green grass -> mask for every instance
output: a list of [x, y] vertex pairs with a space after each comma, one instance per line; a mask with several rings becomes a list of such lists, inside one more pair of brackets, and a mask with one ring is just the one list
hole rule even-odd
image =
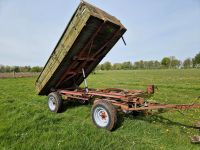
[[[113, 132], [109, 132], [102, 129], [98, 129], [92, 124], [90, 112], [91, 110], [91, 105], [83, 105], [69, 104], [65, 103], [66, 110], [61, 113], [57, 114], [52, 113], [48, 110], [46, 97], [37, 96], [34, 87], [35, 78], [20, 78], [16, 79], [0, 79], [0, 149], [42, 149], [118, 149], [181, 149], [200, 149], [199, 145], [190, 144], [189, 136], [196, 135], [200, 135], [200, 131], [189, 127], [197, 120], [193, 119], [200, 119], [200, 110], [198, 109], [183, 111], [184, 115], [176, 111], [172, 112], [166, 112], [161, 114], [149, 116], [138, 116], [140, 117], [126, 116], [122, 117], [117, 129]], [[115, 71], [99, 72], [94, 75], [90, 75], [88, 82], [90, 88], [104, 88], [111, 87], [129, 89], [145, 89], [147, 84], [154, 84], [158, 86], [158, 90], [153, 98], [159, 102], [166, 103], [192, 103], [200, 94], [200, 70], [152, 70], [142, 71]]]

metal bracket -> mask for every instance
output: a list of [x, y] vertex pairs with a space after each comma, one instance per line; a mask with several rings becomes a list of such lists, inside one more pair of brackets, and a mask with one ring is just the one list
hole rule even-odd
[[89, 92], [86, 78], [84, 68], [82, 68], [82, 71], [84, 79], [85, 89], [86, 93], [88, 93]]
[[125, 46], [127, 45], [123, 36], [121, 37], [123, 41]]

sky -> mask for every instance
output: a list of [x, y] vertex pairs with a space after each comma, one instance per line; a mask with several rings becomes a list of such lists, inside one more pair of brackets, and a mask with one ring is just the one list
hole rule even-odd
[[[200, 0], [106, 0], [85, 0], [88, 2], [100, 8], [118, 18], [127, 29], [127, 31], [124, 36], [127, 45], [125, 46], [122, 40], [119, 41], [102, 61], [102, 62], [109, 61], [113, 63], [126, 61], [153, 60], [160, 60], [166, 56], [176, 56], [177, 59], [183, 60], [189, 57], [192, 58], [200, 51]], [[81, 0], [0, 0], [0, 64], [5, 65], [16, 65], [23, 66], [27, 65], [34, 66], [44, 66], [63, 32], [67, 24]]]

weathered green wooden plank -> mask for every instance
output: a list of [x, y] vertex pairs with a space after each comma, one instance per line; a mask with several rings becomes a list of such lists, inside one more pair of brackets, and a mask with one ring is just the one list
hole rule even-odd
[[[51, 88], [61, 88], [72, 87], [74, 83], [70, 80], [66, 81], [68, 75], [67, 73], [73, 70], [72, 66], [76, 66], [75, 67], [76, 76], [72, 79], [80, 81], [74, 84], [81, 84], [82, 78], [79, 74], [81, 68], [79, 66], [84, 63], [84, 68], [90, 68], [86, 72], [87, 76], [92, 70], [114, 45], [126, 30], [119, 20], [103, 11], [89, 4], [84, 2], [79, 5], [62, 36], [59, 41], [46, 64], [42, 72], [38, 78], [36, 82], [36, 87], [38, 94], [43, 95], [48, 94], [51, 90]], [[91, 57], [92, 57], [94, 53], [100, 49], [106, 43], [105, 39], [111, 38], [109, 37], [114, 37], [110, 44], [110, 47], [102, 49], [102, 55], [100, 54], [94, 58], [95, 62], [88, 63], [87, 60], [84, 62], [79, 62], [77, 66], [77, 61], [72, 59], [77, 55], [81, 55], [81, 51]], [[96, 31], [102, 23], [106, 24], [104, 28], [102, 28], [96, 36], [94, 36]], [[88, 47], [88, 42], [90, 41], [92, 36], [94, 41], [93, 42], [94, 46]], [[87, 50], [91, 48], [96, 49], [92, 51], [90, 55]], [[114, 30], [119, 30], [118, 34], [114, 35]], [[100, 44], [101, 42], [104, 41], [104, 43]], [[67, 69], [71, 67], [71, 70]], [[101, 36], [105, 36], [105, 38]], [[100, 39], [96, 39], [99, 37]]]

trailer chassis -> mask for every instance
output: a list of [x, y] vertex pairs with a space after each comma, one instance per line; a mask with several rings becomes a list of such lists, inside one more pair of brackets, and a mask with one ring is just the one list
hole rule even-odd
[[154, 94], [155, 86], [153, 85], [148, 85], [146, 91], [142, 90], [126, 90], [114, 88], [110, 88], [101, 90], [97, 89], [80, 88], [75, 90], [71, 90], [61, 89], [55, 90], [51, 93], [49, 94], [48, 99], [48, 103], [49, 109], [53, 112], [58, 112], [61, 110], [62, 104], [62, 100], [77, 101], [81, 102], [82, 103], [86, 103], [88, 102], [93, 103], [92, 112], [92, 119], [95, 125], [100, 128], [104, 128], [108, 130], [112, 130], [116, 126], [117, 120], [117, 112], [120, 111], [127, 113], [135, 111], [145, 111], [157, 109], [162, 109], [171, 108], [175, 109], [184, 110], [195, 108], [200, 108], [200, 104], [162, 104], [148, 101], [149, 98]]

